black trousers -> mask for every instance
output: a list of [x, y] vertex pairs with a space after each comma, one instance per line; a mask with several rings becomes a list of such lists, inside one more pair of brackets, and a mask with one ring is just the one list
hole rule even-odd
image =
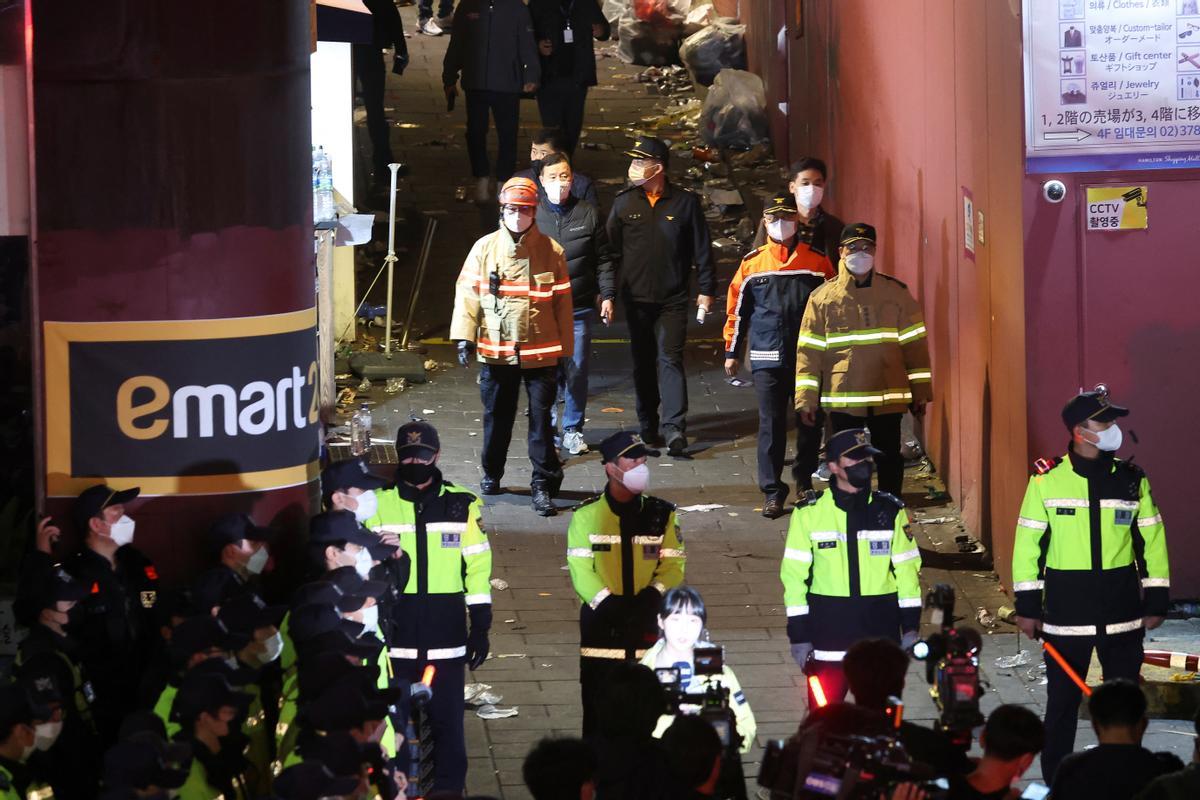
[[[430, 19], [433, 15], [433, 0], [420, 0], [418, 7], [418, 16], [419, 20], [423, 20]], [[439, 0], [437, 14], [439, 18], [449, 17], [454, 11], [454, 0]]]
[[901, 452], [901, 413], [873, 414], [863, 417], [840, 412], [830, 412], [834, 433], [853, 428], [867, 428], [870, 432], [872, 445], [883, 452], [875, 458], [879, 491], [889, 492], [899, 498], [902, 490], [904, 461]]
[[688, 402], [683, 352], [686, 339], [687, 309], [686, 300], [666, 304], [637, 302], [625, 297], [623, 304], [628, 324], [633, 362], [637, 413], [642, 430], [653, 432], [659, 430], [659, 407], [661, 402], [661, 421], [663, 428], [685, 433]]
[[786, 365], [781, 367], [755, 369], [752, 374], [759, 405], [759, 424], [757, 450], [758, 482], [761, 490], [767, 497], [776, 497], [783, 501], [788, 495], [788, 486], [781, 479], [786, 452], [789, 417], [795, 419], [797, 457], [793, 463], [792, 472], [798, 494], [813, 488], [811, 475], [817, 466], [824, 420], [820, 416], [814, 426], [804, 425], [794, 407], [795, 385], [795, 367]]
[[521, 383], [525, 383], [529, 410], [528, 454], [534, 470], [531, 485], [545, 487], [555, 492], [563, 478], [561, 464], [554, 444], [551, 411], [556, 396], [558, 367], [523, 368], [517, 365], [501, 365], [483, 364], [481, 370], [480, 392], [484, 409], [484, 439], [482, 455], [482, 466], [485, 474], [498, 480], [503, 476], [518, 405]]
[[580, 657], [580, 682], [583, 717], [582, 722], [582, 736], [587, 740], [598, 734], [600, 707], [604, 701], [605, 691], [613, 671], [623, 661], [616, 659]]
[[389, 129], [384, 110], [384, 99], [386, 80], [386, 70], [381, 48], [368, 44], [352, 44], [352, 58], [354, 75], [361, 87], [367, 120], [367, 128], [372, 146], [372, 163], [376, 181], [389, 177], [388, 165], [394, 160], [390, 145]]
[[491, 170], [487, 149], [487, 138], [489, 111], [493, 119], [497, 134], [498, 148], [495, 166], [495, 176], [499, 184], [505, 181], [515, 172], [520, 95], [516, 93], [475, 90], [466, 90], [466, 138], [473, 176], [477, 178], [490, 176]]
[[560, 129], [563, 133], [563, 148], [569, 155], [574, 153], [582, 128], [588, 90], [588, 86], [582, 86], [570, 79], [560, 79], [541, 85], [537, 95], [538, 107], [543, 127]]
[[[466, 751], [464, 727], [464, 708], [465, 662], [460, 659], [434, 661], [436, 669], [432, 686], [432, 698], [426, 708], [434, 740], [434, 790], [461, 794], [464, 790], [468, 764]], [[420, 681], [427, 661], [412, 659], [391, 659], [396, 678], [414, 683]]]
[[[1144, 630], [1136, 631], [1109, 636], [1064, 636], [1045, 634], [1045, 640], [1056, 648], [1075, 672], [1082, 678], [1086, 676], [1094, 648], [1101, 663], [1105, 681], [1122, 677], [1137, 682], [1142, 663]], [[1052, 658], [1046, 653], [1047, 679], [1047, 701], [1045, 717], [1045, 744], [1041, 757], [1043, 780], [1049, 786], [1062, 759], [1073, 751], [1076, 733], [1081, 691]]]

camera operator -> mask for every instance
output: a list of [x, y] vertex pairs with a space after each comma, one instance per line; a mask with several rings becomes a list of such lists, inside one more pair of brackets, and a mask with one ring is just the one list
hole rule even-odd
[[679, 716], [667, 729], [662, 737], [672, 770], [686, 791], [679, 796], [680, 800], [699, 800], [718, 797], [718, 784], [721, 776], [724, 746], [714, 728], [704, 720], [690, 716]]
[[624, 800], [675, 800], [681, 789], [668, 764], [666, 750], [653, 734], [657, 721], [666, 709], [666, 698], [664, 690], [653, 671], [640, 664], [623, 661], [611, 665], [597, 708], [598, 730], [595, 740], [597, 758], [596, 781], [596, 796], [600, 798], [620, 798]]
[[972, 772], [965, 776], [950, 776], [949, 800], [1017, 800], [1021, 790], [1012, 786], [1025, 772], [1042, 749], [1045, 737], [1044, 726], [1036, 714], [1024, 706], [1014, 705], [1002, 705], [995, 709], [988, 717], [979, 738], [984, 754]]

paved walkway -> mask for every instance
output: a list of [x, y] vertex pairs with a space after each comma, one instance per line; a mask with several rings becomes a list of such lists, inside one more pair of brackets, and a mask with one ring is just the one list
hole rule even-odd
[[[707, 600], [712, 640], [724, 646], [759, 721], [759, 742], [744, 760], [747, 777], [756, 776], [764, 740], [790, 736], [804, 712], [803, 676], [790, 658], [778, 571], [788, 519], [764, 520], [754, 477], [757, 408], [752, 387], [735, 388], [724, 380], [720, 340], [720, 313], [702, 327], [692, 322], [686, 355], [689, 379], [691, 458], [652, 458], [652, 492], [680, 505], [719, 504], [720, 509], [680, 516], [688, 552], [687, 579]], [[487, 500], [485, 519], [495, 558], [494, 575], [509, 585], [496, 593], [491, 657], [474, 676], [504, 696], [501, 706], [518, 705], [517, 717], [485, 722], [468, 711], [469, 790], [505, 798], [528, 798], [520, 777], [521, 762], [531, 743], [548, 734], [578, 735], [581, 718], [578, 688], [578, 607], [565, 566], [567, 507], [601, 489], [604, 477], [597, 453], [569, 461], [557, 518], [541, 519], [528, 508], [529, 465], [524, 455], [524, 424], [519, 418], [504, 482], [510, 492]], [[447, 39], [414, 36], [410, 41], [411, 65], [403, 77], [389, 76], [388, 105], [396, 157], [412, 167], [399, 196], [408, 218], [397, 237], [410, 251], [401, 254], [396, 294], [401, 307], [408, 301], [411, 269], [421, 237], [420, 211], [443, 211], [414, 329], [429, 343], [427, 357], [441, 363], [428, 382], [392, 396], [375, 389], [377, 435], [388, 435], [410, 417], [423, 417], [438, 427], [444, 446], [440, 464], [449, 480], [477, 487], [481, 424], [476, 368], [452, 367], [453, 349], [444, 341], [458, 268], [473, 240], [496, 225], [496, 207], [482, 209], [455, 199], [456, 188], [469, 185], [462, 110], [446, 114], [439, 71]], [[958, 590], [958, 614], [973, 624], [979, 607], [993, 614], [1006, 599], [982, 555], [959, 555], [954, 536], [963, 534], [955, 510], [935, 478], [909, 471], [905, 491], [924, 556], [923, 584], [950, 583]], [[619, 154], [628, 137], [672, 100], [652, 94], [635, 79], [639, 70], [607, 57], [599, 59], [600, 85], [589, 94], [587, 143], [610, 149], [580, 149], [576, 167], [600, 181], [601, 201], [607, 208], [628, 163]], [[585, 436], [593, 445], [617, 429], [637, 430], [625, 330], [619, 319], [611, 328], [598, 330]], [[984, 626], [983, 673], [989, 689], [982, 702], [985, 712], [1002, 701], [1042, 707], [1041, 673], [1028, 667], [1000, 671], [993, 666], [996, 656], [1017, 652], [1013, 626]], [[909, 720], [931, 720], [936, 716], [920, 664], [914, 663], [904, 698]], [[1155, 722], [1150, 746], [1189, 754], [1192, 740], [1169, 732], [1190, 726]], [[530, 131], [539, 127], [534, 102], [523, 103], [519, 164], [526, 162]], [[737, 262], [721, 261], [722, 293]], [[670, 165], [677, 177], [692, 163], [678, 157]], [[415, 9], [403, 9], [407, 31], [415, 28]], [[359, 273], [369, 281], [374, 266]]]

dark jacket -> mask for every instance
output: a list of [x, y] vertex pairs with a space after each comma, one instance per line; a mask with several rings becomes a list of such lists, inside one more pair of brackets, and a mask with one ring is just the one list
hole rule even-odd
[[[542, 82], [569, 81], [581, 86], [593, 86], [597, 84], [596, 63], [593, 41], [593, 23], [602, 26], [601, 40], [607, 40], [611, 32], [610, 24], [604, 16], [597, 0], [529, 0], [536, 41], [550, 40], [552, 44], [551, 56], [541, 56]], [[569, 25], [573, 40], [570, 44], [564, 41], [564, 32]]]
[[401, 18], [394, 0], [362, 0], [372, 15], [372, 46], [379, 49], [393, 49], [394, 55], [393, 72], [400, 75], [409, 62], [409, 56]]
[[448, 86], [458, 83], [460, 75], [463, 90], [521, 93], [523, 84], [540, 82], [540, 66], [529, 12], [520, 0], [463, 0], [456, 9], [450, 40], [443, 62], [443, 85]]
[[597, 293], [604, 299], [615, 298], [615, 277], [607, 235], [599, 214], [592, 204], [569, 197], [563, 206], [555, 206], [543, 197], [537, 209], [536, 222], [540, 231], [556, 241], [563, 248], [570, 278], [574, 306], [575, 310], [595, 308]]
[[1161, 776], [1153, 780], [1143, 792], [1137, 795], [1137, 800], [1192, 800], [1200, 795], [1200, 763], [1193, 762], [1180, 771]]
[[1154, 753], [1139, 745], [1100, 744], [1093, 748], [1066, 756], [1057, 769], [1051, 790], [1053, 800], [1125, 800], [1132, 797], [1158, 776], [1181, 769], [1184, 764], [1170, 753]]
[[[572, 181], [570, 189], [570, 197], [588, 202], [599, 212], [601, 208], [595, 184], [591, 178], [578, 172], [572, 171]], [[514, 173], [513, 177], [527, 178], [534, 181], [537, 186], [539, 197], [543, 201], [546, 197], [545, 190], [535, 169], [531, 167]]]
[[685, 301], [689, 294], [689, 278], [694, 263], [698, 274], [699, 294], [715, 296], [717, 287], [709, 230], [698, 198], [692, 193], [667, 182], [660, 197], [652, 207], [645, 191], [638, 187], [627, 188], [617, 195], [607, 223], [607, 230], [616, 259], [620, 292], [625, 299], [637, 302], [664, 303]]
[[[798, 228], [798, 235], [801, 242], [808, 245], [811, 250], [823, 255], [829, 260], [833, 274], [837, 272], [839, 260], [839, 248], [841, 233], [845, 226], [842, 220], [818, 206], [817, 214], [809, 225], [802, 222]], [[764, 221], [760, 218], [750, 250], [760, 247], [768, 241]]]

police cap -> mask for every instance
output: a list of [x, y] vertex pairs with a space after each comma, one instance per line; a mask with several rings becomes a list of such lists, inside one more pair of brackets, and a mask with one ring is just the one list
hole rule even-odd
[[235, 544], [243, 540], [247, 540], [259, 542], [269, 542], [273, 537], [272, 531], [268, 528], [256, 525], [249, 515], [244, 513], [233, 513], [224, 515], [216, 520], [209, 529], [209, 544], [213, 552], [218, 553], [228, 544]]
[[347, 613], [356, 611], [362, 608], [368, 598], [366, 594], [358, 595], [345, 593], [338, 586], [327, 580], [321, 580], [302, 585], [294, 592], [292, 600], [292, 608], [298, 608], [311, 604], [331, 606], [339, 613]]
[[233, 634], [252, 638], [256, 630], [269, 627], [278, 628], [287, 612], [287, 607], [282, 605], [271, 606], [266, 604], [260, 596], [252, 590], [247, 589], [231, 598], [221, 605], [217, 618]]
[[401, 426], [397, 431], [396, 444], [397, 455], [400, 459], [423, 456], [418, 452], [405, 452], [422, 450], [429, 451], [423, 455], [435, 454], [440, 451], [440, 440], [436, 429], [428, 423], [423, 421], [411, 421]]
[[337, 568], [326, 573], [323, 579], [328, 581], [337, 587], [342, 593], [378, 598], [387, 591], [387, 584], [382, 581], [363, 579], [358, 573], [354, 567], [347, 566]]
[[174, 700], [170, 714], [172, 720], [178, 722], [194, 721], [202, 712], [216, 715], [219, 710], [225, 707], [232, 707], [240, 714], [246, 710], [252, 698], [250, 694], [235, 689], [224, 676], [210, 672], [193, 670], [185, 674]]
[[364, 458], [352, 458], [331, 463], [321, 474], [321, 484], [324, 492], [331, 495], [335, 491], [357, 488], [365, 491], [386, 488], [387, 482], [370, 471]]
[[872, 446], [870, 432], [864, 428], [854, 428], [838, 432], [829, 439], [826, 445], [826, 457], [828, 462], [836, 462], [843, 456], [858, 460], [880, 454], [881, 451]]
[[283, 800], [320, 800], [320, 798], [348, 796], [357, 789], [359, 782], [358, 774], [342, 776], [336, 775], [323, 763], [317, 760], [308, 760], [284, 769], [273, 782], [273, 797]]
[[125, 490], [116, 490], [104, 484], [100, 484], [86, 489], [78, 495], [73, 507], [73, 513], [75, 521], [81, 534], [86, 532], [88, 527], [88, 521], [92, 518], [100, 515], [104, 508], [115, 505], [123, 505], [135, 499], [140, 494], [140, 488], [136, 487]]
[[1109, 392], [1106, 385], [1100, 383], [1094, 390], [1082, 392], [1067, 403], [1062, 412], [1062, 419], [1068, 430], [1072, 430], [1077, 426], [1093, 419], [1099, 422], [1110, 422], [1129, 414], [1128, 408], [1114, 405], [1109, 401]]
[[309, 541], [314, 543], [329, 544], [344, 542], [355, 544], [367, 548], [377, 543], [378, 538], [359, 523], [353, 512], [346, 510], [333, 510], [315, 515], [310, 521], [309, 534]]
[[636, 159], [651, 159], [661, 161], [665, 166], [669, 159], [670, 150], [666, 143], [655, 137], [643, 136], [637, 138], [632, 146], [623, 153], [627, 156]]
[[876, 243], [877, 239], [875, 228], [867, 223], [858, 222], [847, 225], [843, 228], [840, 238], [840, 243], [842, 246], [861, 240]]
[[764, 214], [793, 214], [798, 212], [797, 206], [794, 195], [790, 192], [782, 192], [771, 197], [764, 207]]
[[17, 683], [0, 687], [0, 739], [7, 738], [14, 726], [22, 724], [32, 726], [41, 721], [48, 721], [51, 717], [52, 713], [49, 707], [36, 699], [25, 686]]
[[621, 457], [634, 459], [646, 456], [656, 456], [660, 455], [659, 451], [648, 448], [640, 436], [634, 432], [620, 431], [609, 436], [600, 443], [600, 450], [603, 463], [612, 463]]
[[201, 614], [181, 622], [173, 628], [169, 646], [170, 652], [177, 663], [185, 664], [192, 656], [215, 649], [230, 652], [238, 649], [248, 641], [245, 637], [235, 637], [219, 619], [208, 614]]
[[111, 788], [130, 788], [143, 790], [152, 786], [168, 790], [180, 788], [189, 776], [187, 772], [169, 767], [163, 760], [160, 753], [150, 744], [139, 741], [122, 741], [110, 748], [104, 756], [104, 784]]
[[387, 719], [400, 697], [400, 689], [392, 687], [381, 689], [366, 685], [358, 676], [353, 675], [340, 680], [303, 706], [301, 713], [312, 727], [321, 731], [344, 731], [362, 726], [366, 721]]
[[322, 652], [314, 654], [307, 654], [297, 662], [297, 684], [302, 697], [317, 697], [333, 685], [352, 677], [369, 686], [377, 685], [379, 674], [378, 668], [372, 664], [364, 666], [351, 664], [343, 654], [335, 652]]

